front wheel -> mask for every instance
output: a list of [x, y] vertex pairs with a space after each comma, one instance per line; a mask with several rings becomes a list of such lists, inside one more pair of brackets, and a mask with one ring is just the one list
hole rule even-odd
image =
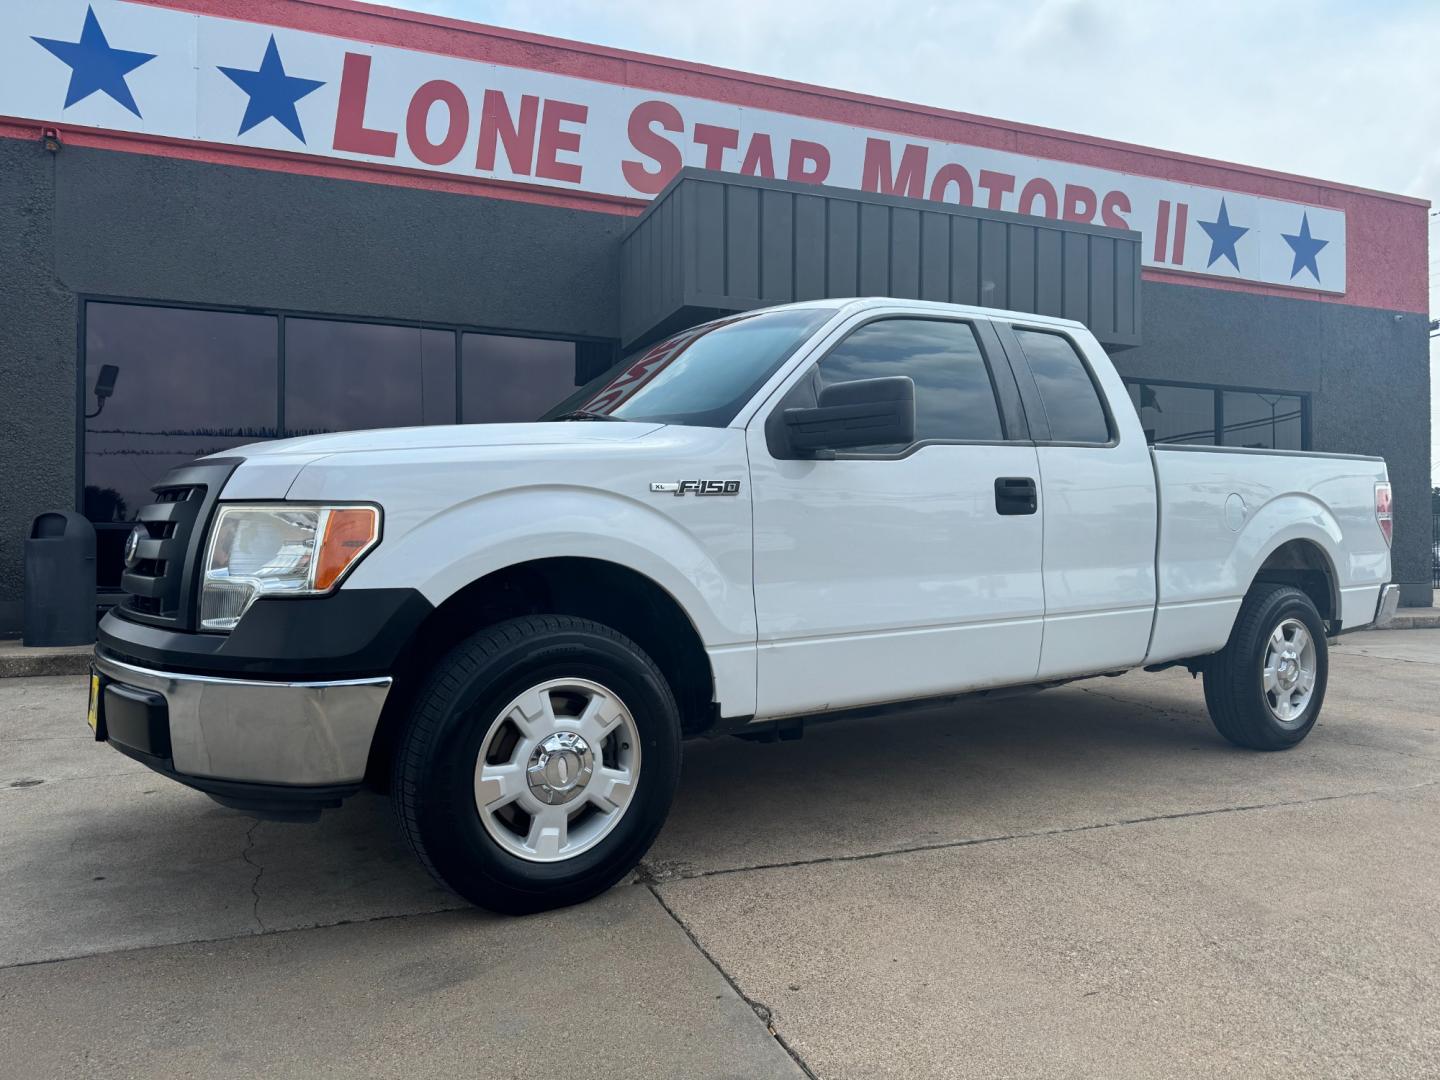
[[1278, 750], [1292, 747], [1304, 739], [1316, 722], [1324, 698], [1328, 676], [1328, 652], [1324, 624], [1310, 597], [1294, 587], [1277, 584], [1257, 584], [1246, 596], [1225, 649], [1209, 659], [1204, 670], [1204, 692], [1209, 713], [1220, 734], [1236, 745], [1257, 750]]
[[532, 616], [498, 624], [464, 641], [439, 662], [418, 699], [393, 764], [392, 793], [402, 830], [424, 864], [444, 884], [478, 906], [518, 915], [582, 901], [610, 887], [637, 864], [663, 824], [679, 779], [680, 725], [672, 690], [652, 660], [630, 640], [602, 624], [566, 616]]

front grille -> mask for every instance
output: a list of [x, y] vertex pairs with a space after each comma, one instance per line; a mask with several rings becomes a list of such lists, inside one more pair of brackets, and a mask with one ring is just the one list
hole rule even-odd
[[208, 519], [219, 491], [239, 462], [234, 459], [213, 459], [174, 469], [154, 490], [157, 500], [141, 509], [135, 521], [143, 532], [133, 557], [122, 574], [121, 587], [125, 595], [120, 604], [122, 612], [140, 621], [167, 624], [189, 629], [193, 620], [193, 587]]
[[190, 484], [167, 486], [163, 484], [155, 488], [156, 501], [142, 509], [137, 516], [137, 524], [145, 533], [136, 550], [137, 561], [126, 566], [120, 585], [127, 595], [121, 606], [138, 614], [172, 620], [177, 616], [185, 565], [186, 542], [193, 530], [207, 490], [205, 486]]

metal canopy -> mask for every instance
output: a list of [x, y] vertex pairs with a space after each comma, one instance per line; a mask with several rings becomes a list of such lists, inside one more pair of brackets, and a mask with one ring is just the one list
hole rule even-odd
[[1140, 344], [1140, 233], [943, 203], [686, 168], [682, 169], [641, 215], [622, 240], [622, 341], [627, 350], [721, 314], [807, 299], [880, 295], [952, 302], [1068, 317], [1084, 322], [1106, 346], [1119, 349]]

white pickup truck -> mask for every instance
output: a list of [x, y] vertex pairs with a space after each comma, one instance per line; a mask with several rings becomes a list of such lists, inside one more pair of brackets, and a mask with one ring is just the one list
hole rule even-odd
[[726, 733], [794, 737], [805, 719], [1179, 664], [1203, 675], [1206, 704], [1221, 735], [1242, 746], [1269, 751], [1296, 745], [1316, 723], [1327, 682], [1327, 636], [1390, 618], [1398, 597], [1390, 578], [1391, 493], [1381, 458], [1148, 444], [1124, 386], [1094, 336], [1074, 321], [890, 298], [810, 302], [718, 319], [640, 351], [535, 422], [340, 433], [248, 446], [173, 471], [127, 541], [124, 601], [101, 621], [89, 718], [99, 740], [225, 803], [261, 815], [312, 816], [366, 785], [389, 791], [408, 842], [439, 880], [478, 905], [514, 913], [576, 902], [605, 889], [636, 865], [664, 822], [677, 783], [683, 738]]

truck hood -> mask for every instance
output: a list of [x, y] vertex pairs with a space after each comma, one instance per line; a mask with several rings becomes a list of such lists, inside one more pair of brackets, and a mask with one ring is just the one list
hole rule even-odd
[[649, 423], [577, 421], [569, 422], [482, 424], [381, 429], [316, 435], [246, 445], [221, 452], [214, 457], [243, 459], [223, 490], [226, 500], [265, 500], [283, 498], [306, 467], [326, 459], [343, 460], [343, 455], [402, 453], [434, 454], [449, 456], [483, 448], [556, 447], [594, 448], [598, 445], [628, 443], [660, 430], [664, 425]]
[[280, 456], [295, 456], [313, 459], [330, 454], [499, 446], [550, 445], [606, 443], [632, 441], [657, 430], [664, 425], [637, 422], [567, 421], [536, 423], [502, 423], [394, 428], [332, 433], [250, 444], [214, 455], [220, 457], [252, 459]]

